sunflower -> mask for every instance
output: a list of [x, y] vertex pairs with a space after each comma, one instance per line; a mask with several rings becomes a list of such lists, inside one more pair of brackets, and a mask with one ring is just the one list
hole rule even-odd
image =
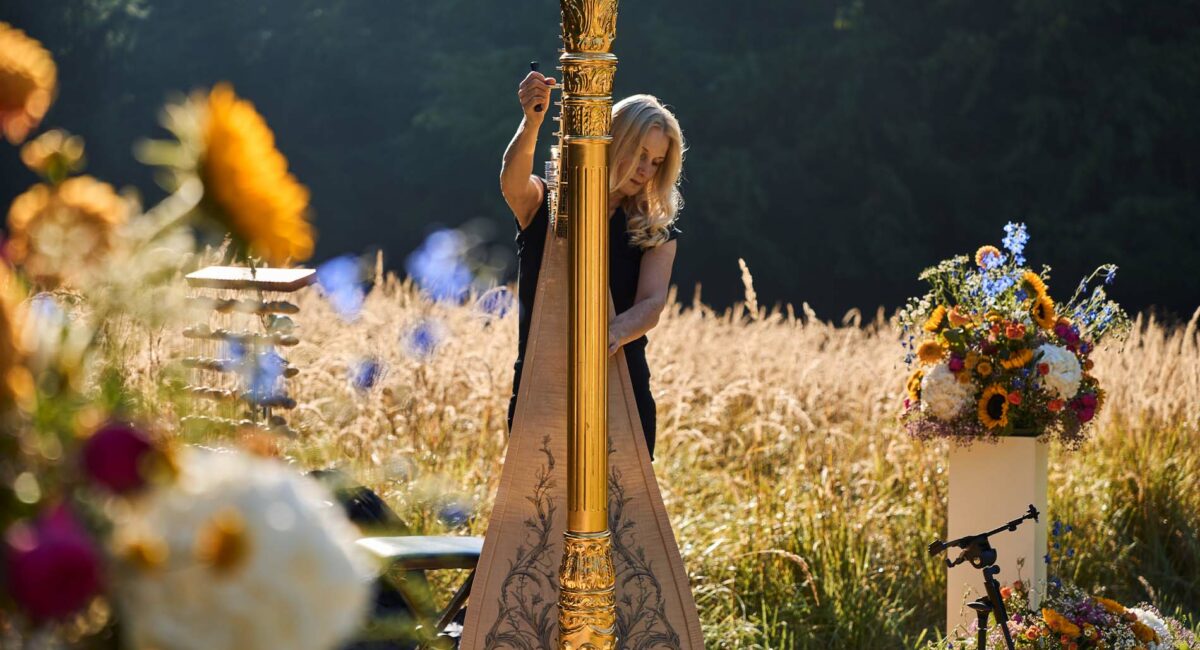
[[1041, 297], [1046, 295], [1048, 290], [1046, 285], [1040, 275], [1032, 271], [1025, 271], [1022, 277], [1022, 284], [1027, 288], [1028, 292], [1036, 298]]
[[980, 422], [988, 428], [1005, 427], [1008, 423], [1008, 392], [1001, 384], [993, 384], [984, 390], [978, 404], [978, 415]]
[[921, 395], [921, 381], [924, 375], [924, 370], [918, 369], [912, 373], [912, 374], [907, 381], [906, 388], [908, 394], [912, 401], [920, 401]]
[[938, 305], [933, 311], [923, 326], [923, 330], [931, 333], [936, 332], [941, 328], [947, 312], [945, 305]]
[[921, 362], [925, 364], [934, 364], [941, 360], [945, 353], [945, 349], [937, 341], [927, 340], [922, 343], [918, 348], [917, 355]]
[[19, 144], [39, 124], [50, 106], [56, 91], [57, 79], [56, 66], [49, 52], [38, 42], [7, 23], [0, 22], [0, 129], [11, 144]]
[[1009, 358], [1000, 360], [1000, 365], [1007, 369], [1014, 369], [1022, 367], [1029, 363], [1033, 358], [1033, 351], [1027, 348], [1021, 348], [1010, 353]]
[[1095, 597], [1094, 600], [1110, 613], [1119, 615], [1125, 612], [1124, 606], [1114, 600], [1100, 597]]
[[979, 248], [976, 253], [974, 258], [977, 265], [981, 268], [987, 268], [986, 260], [990, 258], [1000, 259], [1002, 255], [1000, 251], [995, 247], [990, 245], [986, 245]]
[[127, 220], [129, 204], [116, 193], [112, 186], [88, 176], [69, 178], [57, 187], [39, 183], [15, 199], [8, 214], [9, 241], [7, 250], [11, 260], [22, 266], [30, 278], [44, 286], [56, 286], [93, 265], [111, 249], [117, 228]]
[[229, 84], [219, 84], [210, 91], [202, 127], [203, 151], [199, 170], [206, 192], [218, 209], [221, 219], [232, 234], [247, 244], [252, 251], [274, 265], [280, 265], [289, 260], [305, 260], [313, 253], [314, 235], [307, 218], [309, 191], [288, 171], [286, 158], [275, 148], [273, 133], [251, 103], [238, 98]]
[[1057, 321], [1056, 310], [1054, 302], [1047, 294], [1041, 294], [1035, 298], [1034, 302], [1031, 309], [1031, 314], [1035, 322], [1042, 328], [1048, 330], [1053, 329]]

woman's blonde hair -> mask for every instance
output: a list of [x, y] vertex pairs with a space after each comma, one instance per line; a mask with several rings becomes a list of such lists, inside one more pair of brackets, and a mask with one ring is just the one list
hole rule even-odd
[[679, 188], [685, 144], [680, 126], [675, 116], [655, 97], [644, 93], [625, 98], [613, 106], [611, 131], [613, 139], [609, 149], [608, 162], [610, 171], [616, 171], [618, 161], [626, 158], [632, 161], [622, 178], [610, 173], [609, 192], [614, 192], [636, 173], [636, 161], [645, 138], [652, 129], [660, 128], [669, 140], [669, 146], [663, 162], [656, 173], [637, 195], [623, 198], [621, 205], [628, 218], [628, 230], [633, 244], [643, 249], [653, 248], [668, 241], [669, 228], [675, 221], [683, 203]]

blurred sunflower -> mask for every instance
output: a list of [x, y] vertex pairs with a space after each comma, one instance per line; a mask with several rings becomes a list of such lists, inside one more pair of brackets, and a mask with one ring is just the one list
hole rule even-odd
[[985, 389], [978, 403], [978, 417], [981, 423], [989, 429], [1006, 426], [1008, 422], [1007, 416], [1009, 403], [1007, 390], [999, 384], [994, 384]]
[[1002, 259], [1002, 255], [996, 247], [989, 245], [985, 245], [978, 249], [974, 257], [976, 264], [981, 268], [990, 268], [990, 265], [997, 264]]
[[924, 375], [924, 370], [918, 369], [911, 375], [906, 384], [907, 393], [913, 401], [920, 401], [921, 397], [921, 381]]
[[19, 144], [39, 124], [50, 106], [56, 92], [57, 76], [56, 66], [49, 52], [36, 40], [29, 37], [22, 31], [0, 21], [0, 129], [11, 144]]
[[273, 265], [281, 265], [290, 260], [304, 260], [312, 255], [314, 244], [314, 232], [308, 220], [309, 192], [288, 170], [287, 160], [276, 147], [273, 132], [251, 103], [237, 97], [230, 84], [217, 84], [207, 95], [197, 94], [182, 103], [167, 105], [162, 124], [178, 138], [178, 142], [146, 142], [138, 146], [138, 156], [144, 162], [165, 167], [170, 174], [168, 186], [175, 191], [189, 179], [197, 178], [203, 183], [204, 195], [201, 211], [253, 254]]
[[54, 287], [77, 278], [97, 264], [112, 248], [118, 227], [124, 224], [129, 215], [130, 205], [110, 185], [89, 176], [78, 176], [66, 180], [56, 187], [45, 184], [37, 184], [15, 199], [8, 214], [9, 238], [7, 252], [12, 262], [21, 266], [30, 279], [45, 287]]
[[926, 340], [918, 347], [917, 354], [920, 361], [924, 364], [934, 364], [940, 361], [945, 354], [945, 348], [936, 341], [930, 340]]
[[1048, 330], [1053, 329], [1057, 321], [1056, 309], [1053, 301], [1047, 294], [1040, 294], [1035, 300], [1031, 309], [1031, 314], [1035, 322], [1042, 328]]

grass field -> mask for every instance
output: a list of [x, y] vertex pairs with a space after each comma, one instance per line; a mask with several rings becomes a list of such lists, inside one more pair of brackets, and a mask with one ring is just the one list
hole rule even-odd
[[[924, 551], [927, 543], [945, 533], [946, 443], [922, 443], [907, 438], [894, 420], [906, 372], [895, 332], [881, 313], [823, 320], [805, 308], [767, 311], [756, 306], [750, 289], [747, 302], [724, 312], [672, 299], [651, 338], [649, 354], [660, 425], [655, 468], [693, 584], [710, 648], [895, 648], [919, 646], [942, 627], [945, 573]], [[377, 491], [419, 531], [483, 533], [500, 472], [517, 327], [515, 312], [495, 321], [471, 306], [432, 305], [396, 278], [379, 276], [358, 322], [343, 324], [315, 292], [303, 296], [298, 332], [302, 342], [289, 356], [303, 372], [290, 384], [300, 404], [291, 419], [304, 435], [285, 444], [285, 452], [304, 467], [343, 466]], [[1096, 372], [1110, 393], [1092, 440], [1076, 453], [1056, 448], [1051, 453], [1050, 516], [1074, 525], [1066, 544], [1076, 550], [1072, 560], [1057, 562], [1051, 570], [1131, 604], [1145, 600], [1195, 621], [1200, 617], [1200, 356], [1196, 318], [1171, 328], [1141, 316], [1123, 349], [1098, 353]], [[387, 368], [377, 387], [356, 392], [347, 379], [348, 368], [366, 354], [378, 355]], [[436, 346], [428, 356], [415, 355], [403, 341], [421, 322], [435, 322]], [[169, 335], [155, 341], [141, 376], [149, 380], [177, 340]], [[445, 513], [463, 505], [471, 515], [465, 524], [446, 523]]]

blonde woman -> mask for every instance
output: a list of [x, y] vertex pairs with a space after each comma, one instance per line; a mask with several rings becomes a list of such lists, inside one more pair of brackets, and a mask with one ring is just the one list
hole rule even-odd
[[[617, 315], [609, 323], [609, 355], [624, 347], [639, 416], [652, 459], [656, 432], [656, 406], [649, 387], [650, 374], [645, 355], [647, 332], [654, 328], [665, 305], [680, 230], [674, 225], [683, 201], [678, 188], [685, 145], [677, 118], [656, 98], [649, 95], [633, 95], [614, 104], [611, 128], [613, 139], [609, 149], [610, 290]], [[533, 305], [549, 222], [544, 180], [531, 173], [539, 130], [551, 104], [550, 87], [556, 81], [533, 70], [519, 85], [518, 96], [524, 117], [504, 155], [501, 176], [501, 191], [517, 222], [519, 322], [519, 343], [507, 423], [512, 428]]]

